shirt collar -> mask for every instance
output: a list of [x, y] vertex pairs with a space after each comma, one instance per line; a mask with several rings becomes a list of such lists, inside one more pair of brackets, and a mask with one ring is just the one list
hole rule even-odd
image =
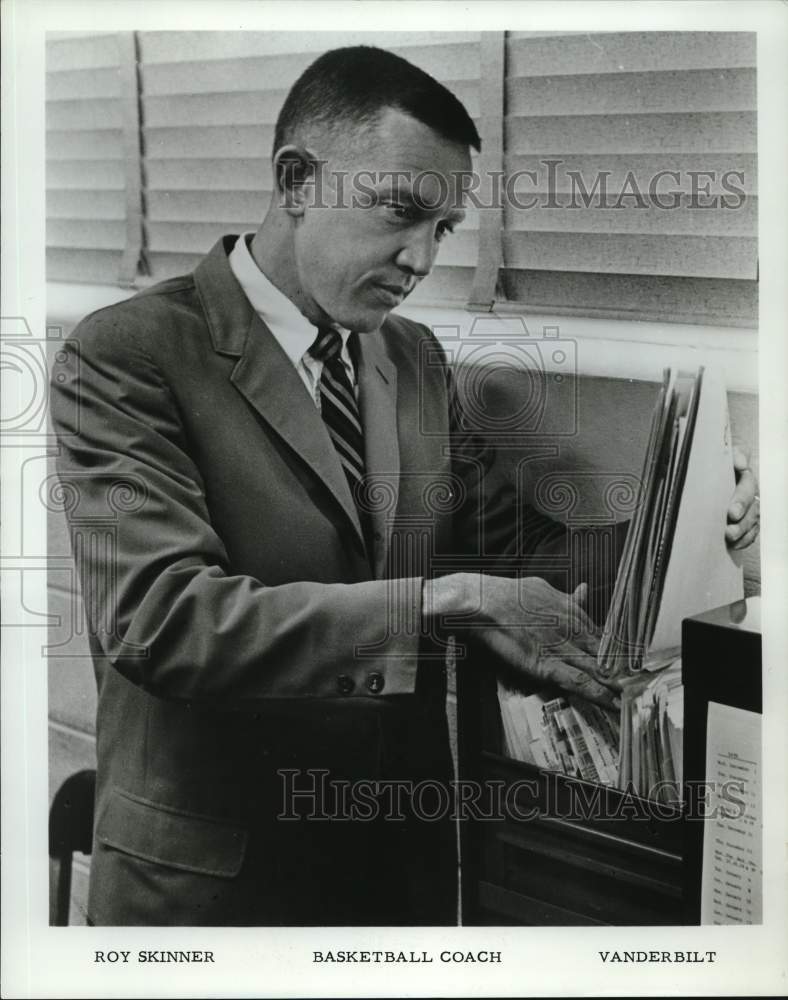
[[[258, 266], [251, 254], [248, 243], [254, 234], [250, 232], [239, 236], [229, 256], [230, 267], [252, 306], [271, 331], [293, 364], [297, 367], [317, 336], [317, 329], [298, 309], [293, 302], [270, 281]], [[342, 338], [343, 349], [346, 349], [350, 331], [342, 327], [335, 326]]]

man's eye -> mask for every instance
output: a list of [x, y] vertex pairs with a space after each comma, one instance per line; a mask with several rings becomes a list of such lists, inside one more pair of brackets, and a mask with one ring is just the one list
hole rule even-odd
[[454, 227], [451, 223], [441, 222], [438, 226], [436, 232], [436, 239], [439, 241], [445, 238], [446, 236], [454, 233]]
[[416, 219], [416, 213], [413, 208], [401, 203], [395, 201], [387, 200], [382, 202], [383, 207], [389, 215], [399, 219], [410, 221]]

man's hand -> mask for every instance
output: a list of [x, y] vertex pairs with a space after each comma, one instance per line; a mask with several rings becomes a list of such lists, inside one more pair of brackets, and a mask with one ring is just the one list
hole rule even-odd
[[584, 583], [571, 595], [560, 592], [541, 579], [534, 577], [519, 579], [470, 574], [455, 575], [425, 582], [424, 615], [437, 616], [460, 614], [468, 617], [468, 624], [457, 627], [459, 637], [472, 639], [477, 646], [492, 653], [504, 672], [537, 686], [548, 684], [608, 707], [617, 707], [614, 682], [602, 683], [595, 674], [598, 639], [594, 625], [583, 609], [587, 589]]
[[760, 528], [760, 500], [757, 494], [757, 481], [749, 465], [749, 456], [744, 448], [733, 446], [733, 461], [736, 474], [737, 485], [727, 512], [727, 526], [725, 532], [726, 542], [731, 549], [737, 550], [745, 548], [752, 544], [758, 536]]

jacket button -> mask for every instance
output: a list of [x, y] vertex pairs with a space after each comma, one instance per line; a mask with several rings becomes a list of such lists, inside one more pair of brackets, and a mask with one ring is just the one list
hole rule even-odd
[[355, 682], [351, 676], [342, 674], [337, 677], [337, 685], [338, 691], [342, 694], [351, 694], [355, 687]]
[[378, 693], [383, 690], [385, 682], [383, 676], [379, 673], [371, 673], [367, 678], [367, 688], [372, 693]]

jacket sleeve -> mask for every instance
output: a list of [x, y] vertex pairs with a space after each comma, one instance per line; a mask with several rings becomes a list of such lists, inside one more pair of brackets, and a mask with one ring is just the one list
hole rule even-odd
[[351, 584], [296, 582], [268, 587], [250, 576], [233, 574], [223, 542], [212, 527], [199, 470], [192, 459], [174, 397], [134, 330], [119, 331], [111, 310], [87, 318], [57, 356], [51, 382], [51, 414], [59, 445], [56, 465], [82, 588], [89, 630], [112, 665], [134, 684], [165, 698], [206, 701], [231, 708], [259, 699], [406, 694], [414, 690], [421, 623], [421, 580], [360, 582]]

